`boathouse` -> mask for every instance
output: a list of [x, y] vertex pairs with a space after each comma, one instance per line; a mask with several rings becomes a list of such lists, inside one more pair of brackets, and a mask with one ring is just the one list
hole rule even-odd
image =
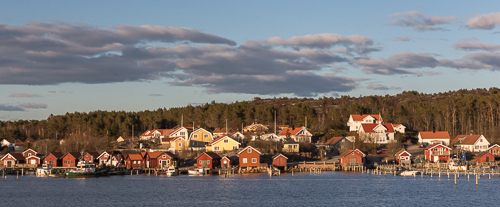
[[77, 164], [81, 155], [79, 152], [68, 152], [62, 157], [63, 167], [76, 167]]
[[8, 153], [0, 159], [2, 162], [3, 167], [6, 168], [16, 167], [16, 165], [25, 163], [25, 159], [21, 153]]
[[495, 156], [500, 156], [500, 145], [496, 144], [493, 144], [495, 145], [490, 146], [486, 151]]
[[28, 149], [22, 152], [23, 157], [27, 158], [28, 157], [32, 156], [37, 155], [37, 152], [32, 149]]
[[25, 158], [26, 162], [26, 164], [33, 165], [39, 165], [41, 162], [41, 158], [37, 155], [32, 155], [30, 156]]
[[42, 158], [42, 163], [45, 164], [49, 165], [53, 167], [58, 167], [62, 166], [62, 160], [61, 158], [65, 155], [60, 152], [50, 152], [50, 153], [46, 155], [46, 156]]
[[126, 167], [129, 168], [138, 168], [142, 167], [143, 157], [142, 158], [141, 154], [128, 154], [126, 160]]
[[231, 166], [231, 159], [227, 156], [223, 156], [221, 159], [221, 168], [230, 168]]
[[208, 168], [213, 169], [220, 166], [221, 157], [217, 154], [213, 152], [204, 152], [204, 153], [197, 157], [197, 168]]
[[242, 167], [259, 167], [260, 165], [260, 156], [262, 153], [254, 148], [250, 146], [248, 146], [244, 148], [238, 153], [239, 159], [239, 166]]
[[433, 162], [437, 162], [440, 160], [444, 160], [442, 161], [447, 162], [450, 158], [450, 154], [451, 148], [448, 147], [442, 144], [432, 144], [424, 149], [425, 153], [425, 160], [427, 160]]
[[272, 157], [273, 159], [273, 165], [277, 167], [286, 167], [287, 165], [287, 160], [288, 158], [282, 154], [277, 154]]
[[395, 154], [396, 160], [398, 164], [403, 164], [410, 165], [411, 163], [411, 157], [412, 155], [408, 152], [406, 150], [402, 149]]
[[495, 156], [490, 153], [486, 151], [484, 151], [480, 153], [477, 156], [477, 163], [486, 163], [495, 162]]
[[166, 168], [178, 162], [178, 157], [175, 155], [169, 152], [148, 152], [146, 155], [146, 166], [149, 166], [149, 168]]
[[362, 151], [358, 149], [353, 149], [355, 150], [349, 150], [345, 152], [340, 155], [340, 164], [342, 167], [357, 166], [364, 166], [366, 157], [366, 154], [362, 152]]
[[85, 152], [79, 159], [83, 161], [86, 161], [88, 163], [98, 164], [99, 162], [99, 160], [97, 158], [101, 155], [97, 152]]

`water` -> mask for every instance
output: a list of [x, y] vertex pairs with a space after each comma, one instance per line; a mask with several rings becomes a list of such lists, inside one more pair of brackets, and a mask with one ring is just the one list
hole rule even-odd
[[134, 175], [79, 179], [51, 178], [30, 176], [19, 177], [18, 181], [15, 176], [9, 176], [4, 180], [0, 180], [0, 206], [185, 206], [366, 206], [498, 206], [500, 199], [498, 195], [499, 191], [500, 178], [495, 177], [488, 181], [488, 177], [482, 177], [477, 188], [473, 177], [470, 181], [461, 176], [456, 187], [452, 176], [449, 181], [445, 175], [439, 180], [436, 175], [432, 180], [429, 176], [408, 177], [378, 176], [355, 173], [325, 172], [321, 176], [307, 173], [283, 174], [278, 177], [270, 177], [264, 174], [234, 175], [228, 178], [221, 176], [188, 176], [184, 175], [171, 177], [162, 176]]

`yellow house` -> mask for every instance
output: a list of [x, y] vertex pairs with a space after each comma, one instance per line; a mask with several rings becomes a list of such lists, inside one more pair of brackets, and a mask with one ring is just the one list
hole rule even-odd
[[182, 152], [185, 148], [186, 150], [186, 140], [182, 137], [175, 137], [170, 140], [170, 149], [176, 152]]
[[207, 145], [206, 146], [206, 151], [209, 152], [230, 151], [234, 150], [238, 150], [240, 143], [228, 136], [224, 136], [219, 138], [218, 138]]
[[213, 141], [213, 137], [211, 133], [208, 131], [202, 128], [200, 128], [192, 132], [187, 141], [189, 143], [187, 143], [189, 147], [195, 147], [193, 148], [200, 147], [204, 147], [208, 144]]
[[290, 139], [288, 142], [284, 143], [283, 152], [288, 152], [290, 153], [299, 152], [299, 143], [294, 141], [292, 140], [294, 139]]

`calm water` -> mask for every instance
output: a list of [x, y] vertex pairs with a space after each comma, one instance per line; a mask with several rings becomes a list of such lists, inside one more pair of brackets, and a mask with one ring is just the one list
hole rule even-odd
[[134, 175], [79, 179], [51, 178], [41, 178], [30, 175], [21, 177], [17, 180], [15, 176], [9, 176], [4, 180], [0, 180], [0, 200], [1, 206], [181, 206], [498, 206], [500, 202], [500, 178], [494, 177], [491, 181], [485, 176], [478, 182], [480, 186], [476, 187], [474, 178], [469, 181], [463, 177], [458, 181], [458, 186], [454, 186], [453, 178], [442, 177], [440, 181], [435, 175], [432, 180], [428, 175], [423, 178], [364, 175], [355, 173], [326, 172], [321, 175], [305, 173], [295, 174], [293, 178], [290, 174], [270, 178], [267, 174], [241, 175], [235, 175], [229, 178], [221, 176], [205, 176], [195, 177], [186, 175], [171, 177], [160, 176]]

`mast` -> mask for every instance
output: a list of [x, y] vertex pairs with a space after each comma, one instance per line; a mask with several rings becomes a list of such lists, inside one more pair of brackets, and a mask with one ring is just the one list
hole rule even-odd
[[276, 136], [276, 111], [274, 111], [274, 133]]
[[183, 127], [183, 113], [181, 116], [181, 127]]

